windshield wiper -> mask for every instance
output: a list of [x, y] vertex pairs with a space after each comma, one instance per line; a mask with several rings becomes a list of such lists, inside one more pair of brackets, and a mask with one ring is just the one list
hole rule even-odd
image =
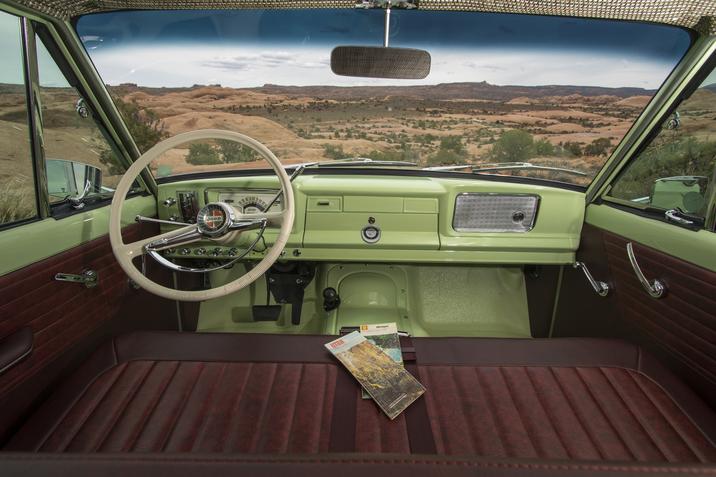
[[510, 162], [506, 163], [486, 164], [476, 166], [472, 168], [472, 172], [485, 172], [505, 170], [530, 170], [528, 169], [560, 172], [582, 176], [588, 176], [588, 174], [582, 171], [558, 167], [554, 166], [538, 165], [526, 162]]
[[291, 169], [302, 166], [305, 167], [341, 167], [364, 166], [385, 166], [408, 167], [417, 167], [417, 163], [405, 161], [375, 160], [370, 158], [356, 157], [348, 158], [329, 161], [314, 162], [284, 165], [286, 169]]
[[496, 172], [510, 170], [536, 170], [560, 172], [582, 176], [588, 176], [588, 174], [582, 171], [553, 166], [539, 165], [526, 162], [507, 162], [505, 163], [481, 164], [465, 164], [450, 166], [439, 166], [424, 168], [424, 170], [443, 171], [451, 171], [469, 169], [474, 173], [491, 172]]

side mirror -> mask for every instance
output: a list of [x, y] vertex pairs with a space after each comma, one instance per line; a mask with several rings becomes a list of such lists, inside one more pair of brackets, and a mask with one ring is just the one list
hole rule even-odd
[[65, 199], [69, 197], [71, 201], [76, 208], [80, 208], [84, 206], [82, 199], [91, 194], [102, 192], [102, 170], [94, 166], [74, 161], [55, 159], [48, 159], [46, 162], [49, 194], [52, 198]]
[[675, 177], [660, 178], [655, 181], [652, 191], [650, 203], [651, 207], [656, 207], [668, 210], [675, 209], [679, 209], [686, 213], [695, 214], [699, 213], [705, 204], [705, 193], [708, 183], [708, 178], [701, 176], [673, 176]]

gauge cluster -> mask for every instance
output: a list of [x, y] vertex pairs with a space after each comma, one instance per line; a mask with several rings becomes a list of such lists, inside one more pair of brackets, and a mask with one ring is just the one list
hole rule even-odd
[[[268, 205], [274, 198], [279, 190], [267, 189], [206, 189], [205, 194], [206, 203], [215, 202], [222, 202], [230, 204], [241, 213], [250, 214], [265, 212]], [[281, 210], [281, 197], [271, 207], [271, 211], [277, 211]]]

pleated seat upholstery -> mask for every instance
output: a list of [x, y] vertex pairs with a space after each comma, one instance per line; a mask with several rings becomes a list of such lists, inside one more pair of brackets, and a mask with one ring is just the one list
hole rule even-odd
[[716, 425], [713, 411], [677, 379], [636, 346], [617, 341], [586, 339], [524, 340], [448, 338], [415, 338], [403, 343], [406, 365], [427, 388], [427, 394], [392, 422], [369, 400], [361, 399], [358, 385], [322, 346], [332, 338], [320, 336], [136, 333], [117, 338], [103, 347], [41, 405], [6, 445], [5, 450], [47, 452], [151, 452], [273, 454], [382, 453], [574, 460], [703, 463], [716, 461], [713, 441]]

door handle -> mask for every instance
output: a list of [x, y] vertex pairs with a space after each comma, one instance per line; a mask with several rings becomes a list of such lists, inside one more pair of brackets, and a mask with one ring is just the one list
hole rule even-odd
[[650, 282], [644, 275], [636, 259], [633, 248], [633, 245], [630, 241], [626, 246], [628, 258], [635, 273], [639, 281], [643, 287], [649, 294], [652, 298], [661, 298], [666, 292], [666, 286], [662, 281], [655, 279]]
[[85, 270], [82, 274], [78, 275], [75, 274], [57, 273], [54, 278], [56, 281], [60, 281], [84, 284], [85, 287], [90, 288], [95, 287], [98, 283], [98, 273], [93, 270]]

